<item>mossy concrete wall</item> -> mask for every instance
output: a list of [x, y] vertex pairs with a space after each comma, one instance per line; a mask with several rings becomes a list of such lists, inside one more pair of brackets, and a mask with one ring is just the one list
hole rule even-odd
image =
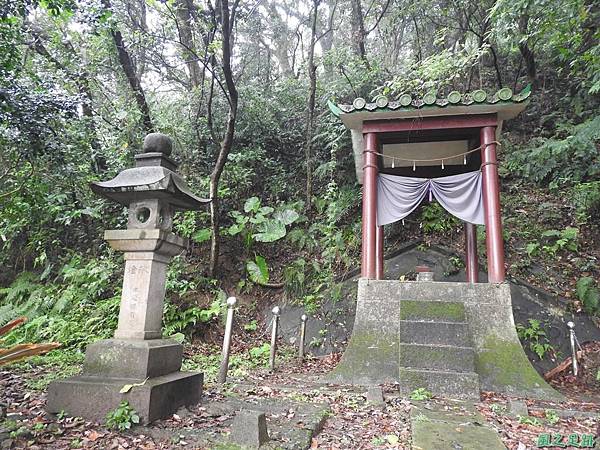
[[358, 286], [356, 312], [353, 330], [349, 343], [340, 363], [328, 377], [329, 381], [366, 385], [394, 382], [398, 382], [399, 366], [399, 298], [388, 295], [388, 288], [383, 285], [359, 280]]
[[524, 352], [516, 332], [512, 309], [510, 289], [508, 284], [433, 282], [405, 282], [390, 280], [373, 280], [361, 279], [358, 283], [357, 310], [352, 337], [339, 365], [330, 376], [330, 380], [358, 384], [375, 384], [399, 380], [400, 338], [401, 300], [463, 302], [467, 321], [476, 355], [475, 364], [480, 380], [481, 389], [515, 395], [549, 399], [560, 399], [561, 395], [550, 387], [532, 366]]

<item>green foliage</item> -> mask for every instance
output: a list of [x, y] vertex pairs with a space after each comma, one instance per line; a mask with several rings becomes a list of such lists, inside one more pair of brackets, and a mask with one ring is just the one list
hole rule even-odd
[[[277, 241], [285, 237], [287, 233], [286, 227], [291, 225], [300, 218], [299, 214], [293, 209], [284, 206], [276, 210], [272, 207], [262, 206], [259, 197], [251, 197], [244, 202], [243, 213], [235, 210], [229, 214], [236, 222], [226, 230], [230, 236], [241, 236], [248, 252], [256, 242], [269, 243]], [[267, 284], [269, 280], [269, 272], [265, 257], [256, 254], [254, 260], [246, 261], [246, 271], [251, 282], [258, 284]]]
[[248, 261], [246, 264], [246, 269], [249, 277], [252, 282], [259, 284], [264, 284], [268, 283], [269, 279], [269, 273], [267, 264], [265, 259], [261, 255], [256, 255], [254, 261]]
[[530, 425], [537, 426], [542, 426], [542, 422], [538, 419], [534, 417], [526, 416], [518, 416], [518, 420], [520, 424]]
[[576, 210], [577, 221], [581, 224], [596, 223], [600, 222], [600, 181], [593, 181], [586, 183], [579, 183], [574, 186], [573, 191], [573, 199]]
[[35, 378], [31, 378], [27, 380], [26, 384], [28, 388], [39, 391], [44, 391], [52, 381], [65, 378], [79, 374], [81, 370], [84, 359], [84, 354], [77, 350], [64, 350], [60, 349], [49, 353], [43, 356], [38, 356], [28, 359], [26, 362], [13, 366], [17, 370], [30, 370], [34, 368], [43, 368], [43, 375]]
[[48, 271], [40, 275], [24, 272], [7, 288], [0, 289], [0, 296], [3, 300], [0, 310], [0, 325], [7, 322], [10, 316], [24, 315], [29, 319], [25, 324], [6, 336], [6, 344], [51, 341], [59, 342], [66, 348], [82, 348], [89, 343], [99, 338], [109, 338], [116, 326], [119, 298], [113, 289], [115, 265], [111, 259], [94, 259], [86, 262], [75, 256], [52, 277]]
[[248, 323], [244, 325], [244, 330], [249, 332], [253, 332], [257, 330], [258, 327], [257, 320], [253, 320]]
[[546, 409], [545, 412], [545, 418], [547, 423], [552, 426], [556, 424], [560, 421], [560, 418], [556, 412], [550, 409]]
[[537, 242], [529, 242], [531, 243], [527, 243], [526, 248], [525, 247], [526, 252], [529, 257], [535, 256], [539, 254], [540, 246], [541, 245]]
[[561, 133], [567, 136], [561, 139], [555, 138], [534, 138], [528, 147], [515, 149], [506, 160], [506, 166], [511, 173], [532, 181], [542, 184], [592, 180], [600, 175], [600, 155], [597, 150], [597, 144], [600, 139], [600, 116], [596, 116], [578, 125], [569, 125], [564, 127]]
[[198, 282], [186, 273], [186, 266], [184, 258], [180, 257], [175, 257], [170, 263], [167, 270], [166, 285], [166, 291], [168, 297], [174, 294], [179, 297], [184, 297], [189, 293], [195, 291], [198, 287]]
[[459, 224], [459, 220], [450, 214], [437, 202], [432, 202], [421, 207], [421, 214], [420, 221], [424, 232], [427, 233], [437, 234], [442, 233], [447, 233], [457, 228]]
[[576, 292], [578, 299], [582, 302], [583, 308], [588, 314], [600, 315], [600, 289], [599, 289], [596, 281], [591, 277], [580, 277], [576, 284]]
[[322, 295], [316, 294], [308, 294], [303, 296], [301, 300], [302, 306], [303, 304], [304, 309], [307, 314], [312, 314], [316, 313], [321, 305], [323, 299]]
[[433, 91], [441, 90], [454, 85], [457, 80], [464, 78], [468, 71], [478, 63], [482, 56], [488, 53], [488, 46], [477, 48], [457, 47], [457, 49], [443, 49], [434, 53], [423, 60], [413, 63], [400, 75], [387, 82], [381, 92], [385, 95], [393, 95], [398, 96], [404, 92], [422, 94]]
[[549, 353], [555, 353], [554, 347], [548, 341], [546, 333], [539, 320], [533, 319], [528, 319], [528, 327], [518, 323], [516, 326], [517, 333], [521, 341], [528, 342], [531, 350], [538, 356], [540, 360], [544, 359], [545, 355]]
[[578, 248], [577, 242], [579, 231], [577, 228], [571, 227], [567, 227], [563, 230], [548, 230], [542, 233], [542, 237], [547, 238], [550, 244], [542, 246], [543, 250], [554, 256], [560, 251], [569, 250], [569, 251], [576, 252]]
[[169, 302], [165, 303], [163, 322], [163, 333], [168, 336], [178, 333], [182, 333], [188, 337], [192, 335], [195, 327], [199, 323], [207, 323], [221, 315], [226, 308], [226, 306], [221, 299], [218, 298], [212, 302], [208, 308], [204, 309], [197, 306], [191, 306], [184, 309]]
[[592, 94], [600, 92], [600, 46], [596, 29], [589, 27], [597, 18], [597, 11], [583, 0], [568, 0], [560, 2], [560, 14], [555, 10], [559, 5], [552, 0], [502, 0], [494, 3], [489, 13], [489, 17], [493, 24], [492, 35], [502, 47], [516, 51], [525, 43], [538, 57], [542, 55], [547, 64], [555, 68], [558, 76], [568, 76], [583, 93]]
[[271, 347], [269, 343], [264, 343], [262, 345], [250, 348], [249, 353], [251, 361], [257, 366], [265, 367], [268, 365]]
[[295, 210], [287, 208], [276, 210], [267, 206], [261, 207], [261, 200], [257, 197], [250, 197], [244, 204], [244, 214], [238, 211], [231, 212], [230, 215], [236, 222], [227, 229], [229, 235], [234, 236], [240, 233], [248, 250], [254, 242], [261, 242], [268, 243], [276, 241], [286, 236], [287, 232], [286, 227], [292, 224], [298, 220], [300, 216]]
[[493, 413], [498, 416], [501, 416], [505, 414], [507, 410], [507, 409], [506, 405], [504, 405], [495, 403], [491, 405], [490, 404], [490, 408]]
[[[297, 296], [302, 296], [305, 292], [306, 288], [305, 284], [306, 280], [306, 272], [308, 267], [306, 260], [303, 258], [298, 258], [285, 267], [283, 271], [283, 275], [286, 291], [290, 294]], [[301, 230], [299, 228], [293, 231]]]
[[418, 388], [411, 392], [409, 399], [417, 401], [428, 400], [432, 398], [432, 393], [427, 390], [424, 388]]
[[116, 409], [108, 413], [106, 417], [106, 424], [108, 428], [124, 431], [131, 429], [135, 425], [139, 424], [140, 418], [137, 412], [131, 407], [127, 401], [122, 401]]
[[536, 241], [526, 243], [525, 250], [529, 258], [540, 255], [540, 252], [543, 251], [553, 257], [559, 252], [565, 251], [578, 252], [578, 245], [579, 229], [574, 227], [567, 227], [562, 230], [553, 229], [542, 232], [541, 236], [546, 243], [542, 244]]
[[[231, 353], [229, 361], [229, 369], [228, 373], [233, 377], [245, 377], [251, 369], [268, 367], [270, 351], [270, 343], [265, 343], [259, 346], [251, 347], [247, 352]], [[216, 346], [207, 346], [204, 353], [197, 353], [188, 358], [184, 358], [182, 370], [191, 371], [200, 371], [204, 373], [205, 378], [205, 382], [216, 382], [221, 361], [220, 347]], [[297, 354], [294, 348], [282, 346], [278, 351], [278, 358], [282, 360], [290, 360]]]

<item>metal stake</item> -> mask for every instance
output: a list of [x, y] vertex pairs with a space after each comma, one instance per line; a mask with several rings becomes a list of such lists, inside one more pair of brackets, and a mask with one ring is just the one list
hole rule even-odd
[[278, 327], [279, 322], [280, 308], [276, 305], [272, 310], [273, 316], [274, 314], [273, 320], [271, 340], [270, 355], [270, 361], [269, 366], [271, 371], [273, 372], [275, 368], [275, 359], [277, 339]]
[[218, 381], [221, 384], [225, 383], [227, 377], [229, 357], [234, 311], [234, 307], [237, 301], [235, 297], [229, 297], [227, 300], [227, 305], [228, 309], [227, 314], [225, 331], [223, 345], [221, 366], [220, 367]]
[[302, 361], [305, 355], [304, 353], [305, 341], [306, 325], [307, 317], [304, 313], [301, 317], [300, 335], [299, 344], [299, 357]]
[[572, 363], [574, 377], [578, 375], [578, 364], [577, 357], [576, 338], [574, 330], [575, 323], [570, 321], [566, 324], [569, 329], [570, 337], [570, 343], [572, 354]]

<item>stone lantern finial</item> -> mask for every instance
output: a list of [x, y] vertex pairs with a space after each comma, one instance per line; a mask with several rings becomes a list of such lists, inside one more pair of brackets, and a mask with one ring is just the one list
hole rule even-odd
[[170, 156], [172, 151], [172, 141], [170, 137], [161, 133], [150, 133], [145, 137], [143, 145], [143, 153], [161, 153], [166, 156]]

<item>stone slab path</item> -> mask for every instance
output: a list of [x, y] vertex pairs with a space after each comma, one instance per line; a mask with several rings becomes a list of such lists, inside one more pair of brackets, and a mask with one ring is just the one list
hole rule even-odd
[[410, 414], [412, 430], [412, 450], [419, 450], [502, 450], [507, 450], [498, 434], [487, 424], [484, 418], [471, 403], [452, 402], [445, 405], [428, 402], [412, 408]]
[[[258, 399], [250, 401], [233, 396], [217, 401], [205, 401], [199, 408], [203, 416], [215, 418], [220, 423], [204, 428], [198, 426], [190, 427], [171, 427], [166, 423], [149, 427], [138, 427], [137, 430], [155, 439], [163, 441], [170, 441], [175, 444], [183, 442], [190, 448], [235, 449], [239, 447], [230, 441], [229, 434], [232, 429], [233, 418], [242, 410], [262, 411], [267, 415], [268, 425], [269, 442], [259, 448], [264, 449], [282, 449], [295, 450], [306, 449], [310, 447], [312, 439], [321, 429], [330, 412], [329, 406], [324, 404], [314, 404], [286, 399]], [[183, 408], [177, 412], [182, 419], [198, 413], [198, 411], [189, 411]]]

